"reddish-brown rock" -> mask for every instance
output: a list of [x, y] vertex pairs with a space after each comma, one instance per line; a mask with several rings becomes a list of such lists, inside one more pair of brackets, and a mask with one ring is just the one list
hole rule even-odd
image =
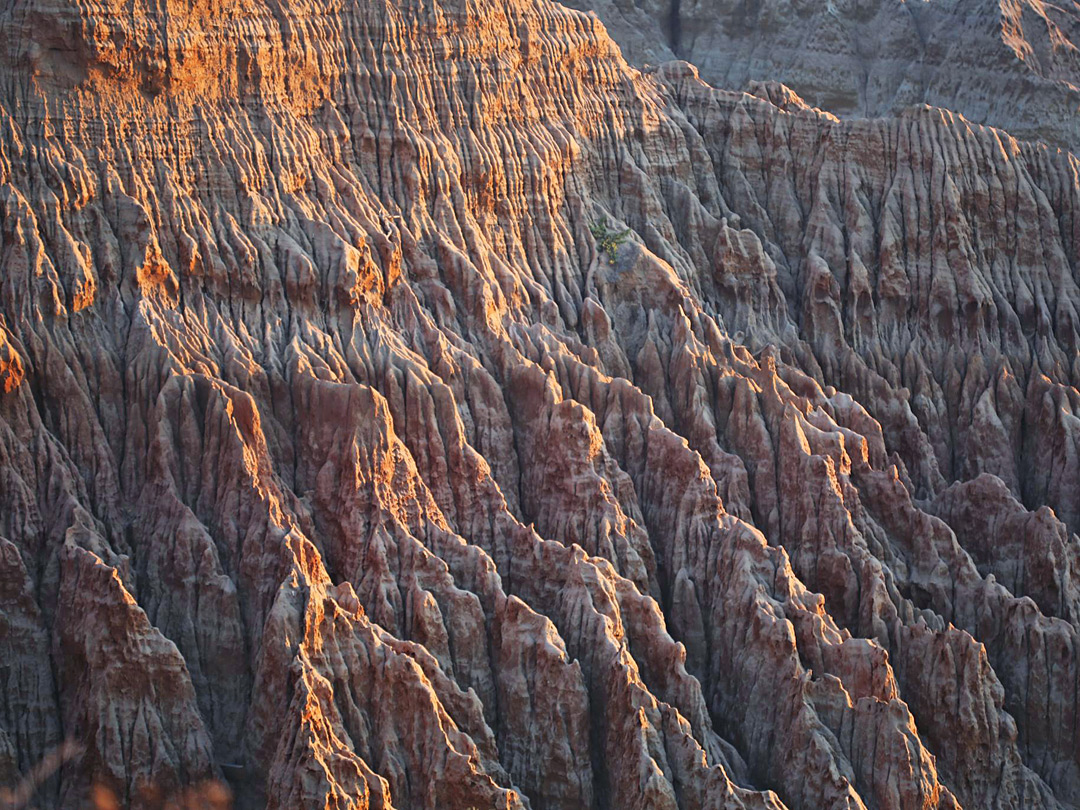
[[717, 808], [1056, 808], [1080, 806], [1077, 485], [1080, 184], [1074, 157], [931, 109], [882, 120], [839, 121], [775, 87], [759, 96], [713, 90], [684, 62], [644, 75], [629, 67], [597, 19], [543, 0], [316, 4], [299, 0], [170, 6], [0, 1], [0, 774], [11, 787], [66, 738], [82, 747], [35, 795], [40, 806], [81, 808], [94, 785], [139, 809], [208, 780], [228, 784], [239, 808], [710, 810]]

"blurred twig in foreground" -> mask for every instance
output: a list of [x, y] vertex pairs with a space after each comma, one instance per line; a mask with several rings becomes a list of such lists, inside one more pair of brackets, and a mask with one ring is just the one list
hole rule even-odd
[[82, 747], [72, 741], [65, 741], [48, 753], [12, 788], [0, 788], [0, 810], [23, 810], [27, 808], [36, 791], [68, 761], [74, 759], [82, 753]]
[[[53, 749], [12, 788], [0, 787], [0, 810], [33, 810], [31, 802], [36, 792], [67, 762], [80, 756], [83, 751], [81, 745], [68, 741]], [[170, 796], [163, 797], [153, 787], [147, 786], [142, 789], [139, 796], [143, 806], [160, 808], [164, 810], [229, 810], [232, 805], [232, 796], [228, 787], [221, 782], [207, 781], [184, 789]], [[95, 810], [120, 810], [124, 805], [113, 791], [101, 784], [95, 784], [90, 788], [89, 807]]]

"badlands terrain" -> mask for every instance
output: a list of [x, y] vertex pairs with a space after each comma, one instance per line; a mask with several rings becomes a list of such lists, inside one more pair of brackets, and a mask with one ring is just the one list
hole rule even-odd
[[[960, 62], [925, 28], [928, 71], [898, 110], [891, 78], [848, 91], [833, 83], [849, 55], [787, 46], [805, 8], [767, 0], [753, 7], [779, 16], [750, 56], [722, 6], [578, 10], [541, 0], [0, 0], [0, 779], [7, 806], [40, 808], [210, 806], [344, 810], [879, 810], [1080, 808], [1080, 164], [1076, 158], [1075, 57], [1062, 7], [929, 1], [911, 19], [959, 15], [983, 36], [1014, 11], [1037, 58], [1015, 65], [976, 41]], [[820, 99], [759, 78], [784, 57], [828, 71]], [[645, 35], [660, 49], [677, 17], [681, 37], [664, 62], [635, 49]], [[882, 49], [881, 77], [907, 70]], [[1046, 46], [1030, 14], [1055, 21]]]
[[783, 82], [810, 104], [841, 115], [875, 116], [899, 114], [906, 106], [926, 103], [956, 111], [973, 121], [1007, 129], [1014, 136], [1041, 140], [1077, 151], [1080, 147], [1080, 4], [1073, 0], [1043, 3], [1039, 0], [567, 0], [571, 5], [598, 10], [630, 60], [656, 64], [679, 57], [695, 63], [706, 80], [719, 87], [744, 90], [754, 82]]

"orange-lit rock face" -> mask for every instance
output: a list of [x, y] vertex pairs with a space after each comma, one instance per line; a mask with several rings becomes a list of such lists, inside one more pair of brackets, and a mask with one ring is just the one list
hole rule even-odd
[[[881, 121], [838, 122], [780, 93], [775, 101], [712, 90], [678, 63], [647, 77], [628, 67], [596, 19], [547, 2], [89, 4], [10, 0], [0, 7], [0, 644], [0, 780], [14, 785], [65, 738], [80, 744], [34, 798], [40, 807], [80, 808], [92, 790], [127, 807], [154, 808], [163, 796], [224, 780], [242, 808], [596, 808], [1058, 808], [1080, 804], [1078, 546], [1078, 169], [1074, 158], [932, 111]], [[612, 256], [597, 251], [594, 226], [631, 231]]]

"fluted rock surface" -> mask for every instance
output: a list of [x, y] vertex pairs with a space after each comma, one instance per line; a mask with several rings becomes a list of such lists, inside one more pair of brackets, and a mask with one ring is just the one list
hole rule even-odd
[[1059, 808], [1080, 806], [1080, 640], [1078, 636], [1080, 167], [1073, 157], [931, 110], [883, 120], [842, 122], [800, 103], [713, 90], [682, 62], [646, 76], [629, 67], [596, 19], [546, 1], [132, 4], [7, 0], [0, 9], [0, 653], [0, 780], [13, 785], [64, 738], [81, 747], [36, 793], [39, 805], [78, 808], [96, 785], [136, 809], [209, 779], [229, 782], [239, 807], [607, 809], [746, 808]]
[[564, 0], [569, 6], [596, 10], [632, 62], [657, 64], [677, 57], [694, 63], [713, 85], [767, 96], [777, 92], [777, 83], [784, 83], [812, 105], [842, 116], [877, 116], [897, 113], [908, 107], [925, 104], [957, 111], [974, 122], [1004, 128], [1016, 136], [1044, 140], [1075, 152], [1080, 149], [1080, 5], [1074, 0], [1048, 4], [1034, 0], [828, 0], [822, 3], [785, 0]]

